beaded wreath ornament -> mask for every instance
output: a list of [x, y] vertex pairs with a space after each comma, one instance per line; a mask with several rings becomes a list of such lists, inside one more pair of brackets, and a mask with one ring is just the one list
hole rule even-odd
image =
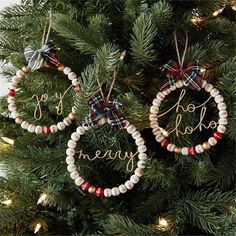
[[[180, 153], [184, 155], [194, 156], [196, 154], [203, 153], [204, 151], [209, 149], [217, 144], [217, 141], [221, 139], [226, 130], [227, 120], [227, 111], [223, 96], [220, 93], [218, 89], [214, 88], [214, 86], [201, 78], [200, 73], [200, 68], [197, 61], [193, 61], [188, 63], [187, 67], [183, 69], [183, 63], [187, 48], [188, 36], [186, 32], [186, 38], [185, 49], [183, 55], [182, 60], [180, 60], [179, 52], [178, 48], [176, 32], [174, 34], [175, 40], [175, 44], [179, 62], [171, 61], [161, 67], [161, 71], [165, 74], [168, 80], [161, 88], [161, 91], [157, 93], [156, 97], [153, 101], [150, 110], [150, 126], [157, 142], [159, 142], [161, 146], [171, 152]], [[166, 132], [163, 128], [159, 126], [158, 118], [170, 111], [173, 110], [174, 106], [166, 112], [162, 114], [159, 113], [159, 109], [162, 103], [169, 94], [177, 89], [185, 87], [195, 91], [199, 91], [203, 89], [210, 94], [209, 98], [206, 102], [201, 105], [197, 107], [190, 103], [187, 108], [188, 112], [194, 112], [196, 108], [200, 107], [204, 105], [212, 98], [215, 100], [219, 113], [219, 117], [218, 122], [211, 121], [208, 127], [204, 125], [206, 129], [210, 127], [216, 129], [211, 137], [206, 141], [201, 144], [189, 147], [180, 147], [174, 144], [169, 142], [167, 138]], [[188, 126], [182, 134], [186, 133], [191, 134], [195, 129], [189, 126]], [[181, 93], [184, 95], [186, 91], [184, 88]], [[201, 113], [205, 114], [206, 110], [202, 109]], [[178, 121], [176, 121], [176, 126], [178, 126]], [[200, 122], [202, 121], [200, 117]]]
[[[116, 71], [113, 77], [113, 82], [106, 100], [106, 102], [104, 98], [99, 80], [97, 79], [99, 85], [101, 96], [91, 97], [88, 103], [92, 110], [90, 114], [86, 116], [85, 120], [83, 125], [78, 127], [75, 132], [71, 135], [71, 138], [68, 142], [68, 147], [66, 151], [67, 157], [66, 156], [67, 169], [70, 173], [70, 177], [74, 180], [75, 184], [80, 187], [84, 191], [86, 191], [99, 197], [106, 197], [117, 196], [121, 194], [126, 192], [134, 187], [134, 185], [138, 183], [140, 178], [143, 174], [145, 166], [145, 161], [147, 158], [147, 154], [145, 153], [147, 150], [144, 140], [141, 136], [140, 132], [136, 130], [135, 126], [130, 124], [127, 120], [124, 120], [123, 116], [118, 110], [121, 104], [116, 101], [109, 101], [109, 97], [116, 77]], [[85, 134], [86, 131], [96, 126], [105, 124], [106, 123], [110, 124], [114, 130], [125, 129], [132, 137], [135, 141], [138, 151], [138, 155], [139, 161], [137, 162], [137, 166], [130, 178], [123, 184], [109, 188], [100, 187], [96, 187], [87, 182], [80, 174], [77, 169], [75, 162], [75, 153], [76, 144], [79, 140], [81, 136]]]
[[[75, 114], [73, 112], [69, 113], [67, 117], [63, 121], [56, 124], [49, 125], [37, 125], [31, 124], [27, 121], [22, 119], [20, 114], [17, 109], [16, 91], [19, 86], [21, 81], [24, 77], [30, 71], [32, 72], [39, 69], [43, 67], [51, 67], [55, 68], [59, 71], [63, 71], [64, 74], [68, 76], [69, 80], [71, 80], [73, 86], [78, 89], [79, 85], [76, 73], [72, 72], [70, 68], [63, 65], [58, 61], [56, 50], [56, 46], [51, 42], [47, 42], [49, 36], [51, 21], [50, 20], [47, 35], [45, 36], [46, 29], [47, 25], [45, 25], [42, 41], [42, 46], [40, 49], [36, 50], [31, 47], [30, 46], [26, 48], [24, 53], [27, 61], [28, 61], [28, 65], [22, 67], [22, 69], [17, 71], [15, 76], [12, 79], [12, 83], [10, 84], [8, 96], [8, 108], [11, 113], [11, 117], [14, 119], [17, 124], [21, 125], [21, 127], [31, 133], [42, 134], [48, 134], [57, 132], [59, 130], [64, 130], [66, 126], [69, 126], [75, 118]], [[51, 19], [51, 11], [50, 13], [50, 19]]]

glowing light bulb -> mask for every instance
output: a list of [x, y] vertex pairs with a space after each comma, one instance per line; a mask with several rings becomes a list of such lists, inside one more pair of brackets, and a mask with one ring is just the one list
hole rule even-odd
[[213, 12], [212, 15], [215, 16], [219, 15], [224, 9], [225, 8], [220, 8], [222, 9], [219, 9]]
[[123, 51], [120, 56], [120, 60], [124, 60], [124, 59], [126, 55], [126, 51]]
[[5, 205], [7, 205], [7, 206], [12, 204], [12, 200], [10, 199], [0, 202]]
[[38, 200], [37, 204], [45, 203], [48, 195], [46, 193], [42, 193], [44, 194], [41, 194], [39, 199]]
[[34, 233], [35, 234], [41, 229], [42, 225], [39, 223], [37, 223], [35, 228]]
[[200, 71], [202, 73], [203, 73], [207, 70], [205, 68], [201, 68]]
[[196, 25], [200, 24], [203, 20], [202, 18], [195, 16], [190, 20], [192, 24]]
[[15, 145], [14, 144], [15, 141], [12, 139], [6, 137], [2, 137], [2, 140], [7, 143], [11, 145]]
[[168, 226], [168, 223], [166, 219], [162, 218], [160, 218], [159, 221], [159, 226], [164, 228]]

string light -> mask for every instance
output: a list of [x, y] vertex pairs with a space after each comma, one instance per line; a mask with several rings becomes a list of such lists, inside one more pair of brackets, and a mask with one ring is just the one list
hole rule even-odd
[[218, 15], [223, 11], [225, 7], [222, 8], [217, 10], [212, 13], [213, 16], [217, 16]]
[[192, 24], [197, 25], [203, 22], [203, 19], [197, 16], [193, 16], [195, 17], [192, 17], [190, 21], [191, 21]]
[[120, 60], [124, 60], [124, 59], [126, 55], [126, 51], [123, 51], [120, 55]]
[[6, 200], [1, 202], [1, 203], [8, 206], [12, 204], [14, 202], [10, 199]]
[[15, 140], [14, 142], [14, 140], [7, 137], [2, 137], [1, 139], [5, 142], [11, 145], [14, 145]]
[[42, 225], [41, 223], [37, 223], [34, 230], [34, 234], [35, 234], [41, 229]]
[[48, 195], [46, 193], [42, 193], [44, 194], [41, 194], [39, 199], [38, 200], [37, 204], [41, 204], [42, 203], [46, 204], [47, 203], [47, 199]]
[[201, 68], [200, 71], [200, 73], [202, 73], [206, 72], [206, 69], [205, 68]]
[[159, 218], [159, 226], [162, 227], [167, 227], [168, 225], [168, 221], [167, 220], [163, 218]]

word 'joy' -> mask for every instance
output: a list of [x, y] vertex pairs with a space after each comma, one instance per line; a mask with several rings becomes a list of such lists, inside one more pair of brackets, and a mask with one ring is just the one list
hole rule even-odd
[[98, 150], [96, 151], [94, 156], [91, 157], [89, 154], [84, 154], [82, 150], [75, 152], [78, 153], [78, 158], [81, 159], [86, 159], [90, 161], [93, 161], [97, 159], [115, 160], [116, 159], [124, 160], [128, 160], [126, 167], [126, 169], [128, 172], [132, 172], [134, 168], [134, 159], [138, 154], [139, 152], [134, 153], [130, 152], [125, 152], [123, 155], [122, 152], [120, 150], [115, 152], [112, 152], [112, 150], [109, 150], [104, 153], [100, 150]]
[[163, 116], [175, 109], [176, 114], [177, 113], [181, 110], [184, 112], [194, 113], [196, 110], [200, 108], [200, 112], [199, 110], [200, 115], [198, 124], [194, 127], [190, 126], [187, 126], [182, 132], [179, 128], [180, 125], [182, 121], [182, 115], [178, 113], [175, 122], [175, 126], [172, 130], [168, 130], [168, 135], [174, 132], [175, 132], [177, 137], [179, 136], [179, 134], [183, 135], [188, 134], [192, 134], [195, 130], [199, 129], [201, 132], [203, 128], [208, 129], [214, 129], [217, 127], [218, 123], [215, 121], [210, 121], [208, 125], [203, 124], [203, 122], [207, 109], [205, 105], [208, 103], [211, 98], [210, 96], [206, 101], [201, 104], [197, 106], [191, 103], [185, 108], [181, 105], [180, 104], [186, 93], [186, 91], [187, 90], [183, 89], [180, 94], [177, 102], [169, 109], [163, 113], [157, 116], [159, 117]]

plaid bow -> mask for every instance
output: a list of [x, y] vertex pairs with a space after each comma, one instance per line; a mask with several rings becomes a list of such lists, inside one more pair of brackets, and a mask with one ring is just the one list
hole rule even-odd
[[177, 62], [170, 60], [168, 63], [163, 65], [160, 69], [167, 77], [168, 81], [163, 85], [162, 84], [161, 91], [162, 91], [168, 88], [173, 85], [174, 85], [177, 80], [183, 80], [185, 86], [190, 88], [190, 89], [198, 91], [201, 90], [202, 80], [200, 74], [200, 67], [198, 61], [193, 61], [189, 62], [186, 68], [181, 70], [179, 65]]
[[40, 49], [36, 50], [29, 46], [25, 48], [24, 54], [28, 63], [28, 67], [33, 71], [46, 66], [53, 67], [57, 67], [61, 64], [60, 63], [58, 60], [56, 52], [56, 46], [51, 42], [49, 42], [45, 44]]
[[90, 97], [88, 103], [92, 110], [90, 114], [89, 115], [85, 117], [85, 122], [84, 124], [89, 126], [93, 126], [98, 124], [100, 119], [106, 117], [111, 124], [113, 129], [123, 129], [125, 125], [124, 119], [120, 112], [118, 112], [119, 107], [123, 105], [122, 104], [116, 101], [114, 101], [110, 102], [106, 105], [105, 101], [100, 97], [102, 96], [99, 96], [95, 97]]

